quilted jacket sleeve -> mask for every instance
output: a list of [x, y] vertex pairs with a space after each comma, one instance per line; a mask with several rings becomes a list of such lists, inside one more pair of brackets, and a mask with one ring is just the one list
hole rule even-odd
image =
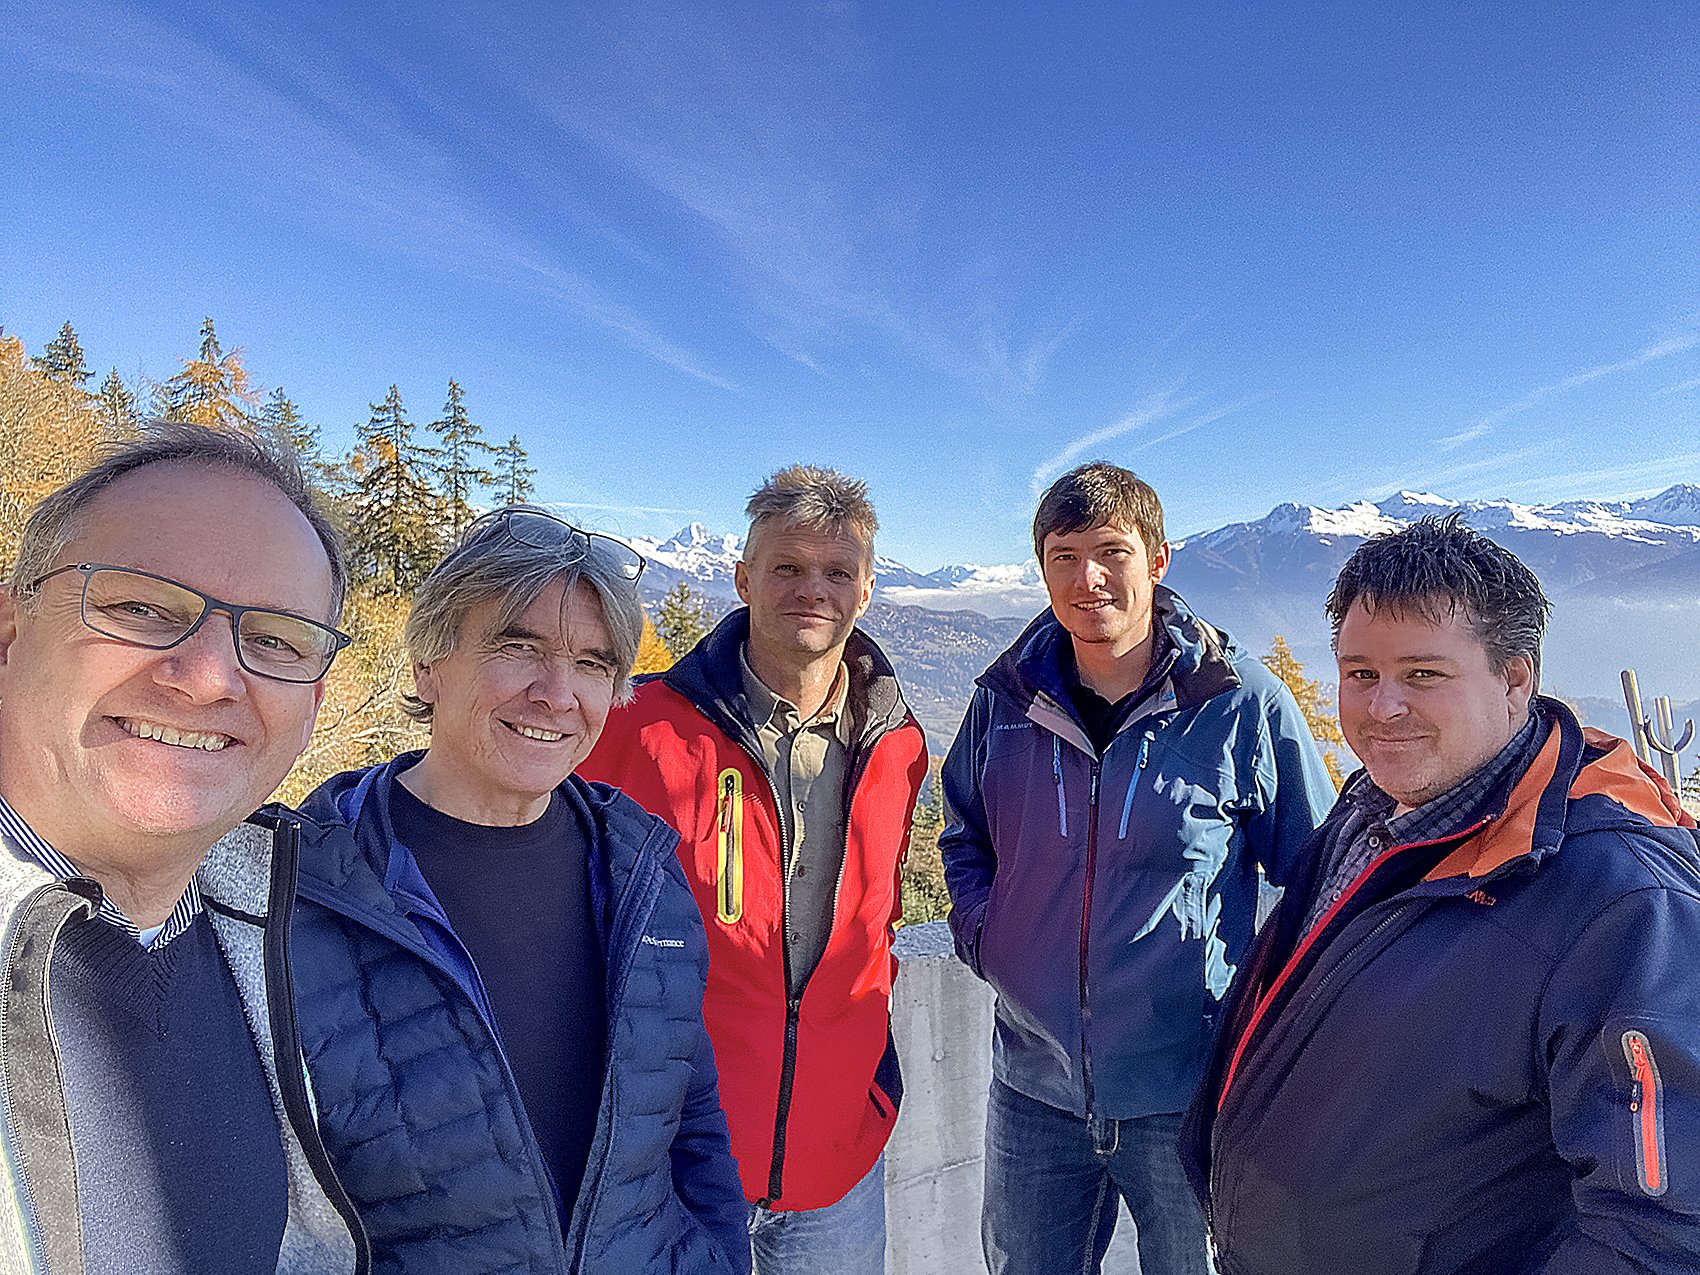
[[940, 772], [946, 824], [938, 840], [952, 906], [949, 919], [959, 957], [977, 974], [981, 974], [978, 953], [981, 924], [997, 866], [989, 830], [981, 782], [993, 704], [991, 692], [981, 687], [976, 692]]
[[1542, 1275], [1671, 1275], [1693, 1271], [1700, 1248], [1700, 984], [1694, 977], [1694, 956], [1700, 949], [1700, 896], [1657, 885], [1620, 898], [1577, 933], [1550, 981], [1540, 1017], [1555, 1147], [1576, 1171], [1572, 1187], [1577, 1222], [1539, 1269]]

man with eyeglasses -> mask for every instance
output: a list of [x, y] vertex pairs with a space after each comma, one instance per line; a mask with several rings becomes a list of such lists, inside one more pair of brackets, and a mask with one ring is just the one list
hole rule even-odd
[[535, 1275], [748, 1275], [744, 1209], [701, 1010], [708, 955], [701, 921], [675, 854], [675, 831], [616, 790], [574, 776], [628, 685], [644, 623], [636, 586], [644, 561], [626, 545], [529, 507], [508, 507], [480, 518], [418, 589], [405, 634], [417, 688], [403, 706], [432, 729], [429, 748], [331, 779], [307, 800], [295, 938], [295, 990], [329, 1154], [366, 1224], [376, 1269], [387, 1273], [494, 1272]]
[[330, 663], [347, 638], [335, 629], [346, 581], [340, 547], [294, 463], [240, 436], [162, 424], [42, 501], [26, 524], [0, 605], [0, 1187], [0, 1270], [181, 1275], [236, 1271], [335, 1272], [357, 1269], [358, 1228], [330, 1169], [311, 1114], [287, 974], [288, 915], [293, 892], [296, 827], [280, 810], [255, 814], [308, 741]]

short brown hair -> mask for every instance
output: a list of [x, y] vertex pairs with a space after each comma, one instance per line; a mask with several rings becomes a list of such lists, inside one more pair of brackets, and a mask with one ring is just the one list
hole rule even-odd
[[1033, 538], [1036, 557], [1044, 564], [1044, 539], [1050, 534], [1070, 534], [1112, 524], [1137, 531], [1153, 559], [1165, 540], [1162, 505], [1153, 488], [1130, 471], [1102, 460], [1085, 463], [1059, 477], [1041, 497], [1033, 522]]

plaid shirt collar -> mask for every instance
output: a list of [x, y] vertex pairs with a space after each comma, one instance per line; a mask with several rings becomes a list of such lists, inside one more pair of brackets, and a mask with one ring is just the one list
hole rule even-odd
[[[16, 857], [33, 863], [61, 881], [86, 876], [67, 858], [43, 839], [0, 796], [0, 838]], [[185, 892], [164, 924], [146, 945], [151, 950], [160, 949], [184, 932], [204, 908], [197, 878], [192, 878]], [[141, 931], [102, 890], [98, 913], [100, 918], [141, 942]]]

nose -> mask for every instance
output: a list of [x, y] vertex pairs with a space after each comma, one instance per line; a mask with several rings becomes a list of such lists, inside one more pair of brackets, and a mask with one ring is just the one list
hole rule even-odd
[[577, 689], [571, 663], [565, 660], [549, 659], [544, 661], [529, 689], [529, 696], [532, 702], [551, 711], [565, 711], [577, 704]]
[[1407, 710], [1407, 703], [1404, 691], [1396, 678], [1380, 678], [1369, 693], [1367, 703], [1368, 712], [1375, 720], [1388, 721], [1401, 717]]
[[195, 703], [209, 703], [239, 697], [245, 690], [244, 675], [237, 658], [233, 620], [223, 612], [208, 615], [200, 626], [185, 640], [162, 652], [156, 668], [156, 680], [177, 689]]

